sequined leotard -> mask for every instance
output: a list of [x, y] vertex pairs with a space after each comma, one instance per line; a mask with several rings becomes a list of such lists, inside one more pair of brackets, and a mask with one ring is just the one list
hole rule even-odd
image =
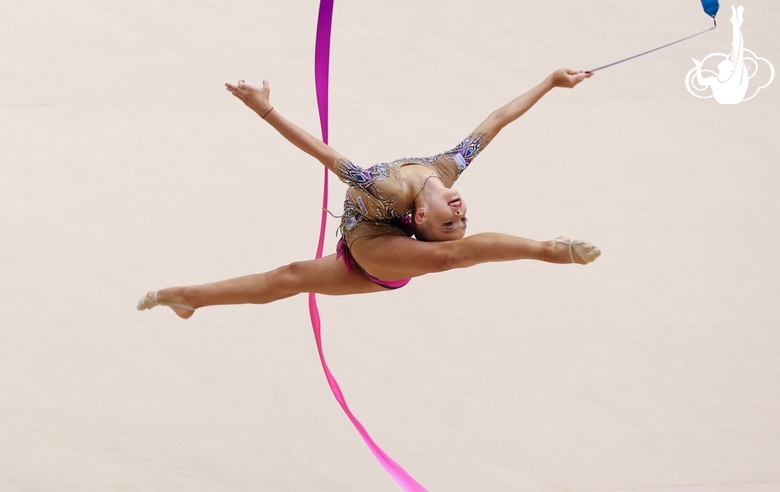
[[[410, 208], [411, 198], [405, 196], [400, 170], [404, 165], [423, 165], [440, 177], [445, 187], [450, 188], [460, 175], [488, 143], [489, 139], [484, 135], [472, 134], [451, 150], [431, 157], [423, 158], [405, 158], [386, 163], [381, 163], [365, 169], [341, 158], [335, 163], [334, 170], [341, 181], [348, 185], [340, 227], [341, 238], [338, 248], [338, 254], [343, 257], [348, 268], [357, 265], [348, 250], [356, 240], [363, 238], [372, 238], [387, 235], [413, 236], [411, 225], [412, 210]], [[369, 279], [385, 287], [397, 288], [407, 284], [408, 280], [388, 283], [371, 276], [361, 269]]]

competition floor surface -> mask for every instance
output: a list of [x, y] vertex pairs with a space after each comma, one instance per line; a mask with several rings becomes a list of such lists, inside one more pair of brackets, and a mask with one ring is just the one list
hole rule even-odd
[[[293, 147], [225, 90], [224, 82], [270, 80], [272, 104], [285, 116], [319, 136], [313, 70], [317, 1], [129, 2], [9, 0], [0, 21], [0, 491], [394, 491], [400, 489], [375, 461], [334, 400], [319, 366], [304, 295], [270, 305], [207, 308], [183, 322], [164, 307], [139, 314], [134, 304], [147, 290], [233, 278], [314, 257], [319, 221], [322, 166]], [[319, 299], [326, 356], [352, 409], [383, 449], [430, 491], [768, 492], [780, 490], [780, 138], [780, 80], [749, 101], [730, 107], [689, 95], [683, 82], [695, 59], [731, 49], [730, 5], [723, 2], [716, 31], [601, 72], [572, 90], [557, 89], [495, 139], [456, 184], [469, 206], [470, 233], [496, 231], [543, 240], [562, 235], [590, 240], [604, 251], [599, 261], [586, 267], [524, 262], [493, 264], [418, 278], [396, 292]], [[330, 77], [330, 145], [360, 165], [440, 152], [454, 146], [490, 113], [561, 67], [593, 68], [705, 29], [711, 24], [696, 0], [568, 2], [446, 1], [335, 2]], [[744, 45], [780, 68], [780, 7], [772, 0], [745, 1]], [[346, 186], [331, 178], [329, 208], [338, 214]], [[331, 220], [324, 251], [334, 251], [337, 224]]]

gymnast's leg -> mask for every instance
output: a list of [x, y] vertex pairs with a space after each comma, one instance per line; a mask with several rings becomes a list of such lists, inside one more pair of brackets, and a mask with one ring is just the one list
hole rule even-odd
[[[329, 295], [343, 295], [376, 292], [388, 290], [368, 280], [358, 267], [348, 272], [343, 261], [334, 254], [320, 259], [292, 263], [268, 272], [257, 274], [206, 284], [192, 286], [167, 288], [158, 291], [156, 301], [160, 304], [175, 304], [192, 307], [193, 310], [175, 306], [168, 306], [181, 318], [189, 318], [196, 309], [207, 306], [237, 304], [264, 304], [306, 292], [313, 292]], [[154, 298], [154, 292], [149, 292], [146, 297], [150, 300]]]
[[[480, 233], [457, 240], [436, 242], [425, 242], [399, 236], [386, 236], [356, 240], [351, 247], [351, 252], [359, 264], [372, 276], [389, 281], [412, 277], [459, 268], [465, 268], [484, 263], [528, 259], [560, 264], [573, 263], [583, 264], [587, 261], [575, 250], [571, 251], [565, 239], [561, 238], [548, 241], [539, 241], [498, 233]], [[586, 246], [580, 250], [592, 262], [601, 252], [589, 243], [583, 242]]]

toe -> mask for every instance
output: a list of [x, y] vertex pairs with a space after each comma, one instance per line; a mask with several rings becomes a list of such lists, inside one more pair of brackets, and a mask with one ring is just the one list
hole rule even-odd
[[590, 263], [596, 260], [601, 254], [600, 249], [588, 241], [576, 240], [572, 242], [573, 249], [575, 256], [575, 261], [580, 260], [576, 263], [585, 264]]
[[[153, 292], [149, 292], [137, 302], [137, 310], [141, 311], [151, 309], [155, 305], [153, 300]], [[152, 294], [152, 296], [149, 295]]]

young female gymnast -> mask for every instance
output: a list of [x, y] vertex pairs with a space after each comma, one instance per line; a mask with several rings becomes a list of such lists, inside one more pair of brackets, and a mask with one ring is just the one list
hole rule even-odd
[[600, 255], [600, 250], [588, 242], [561, 238], [542, 242], [496, 233], [484, 233], [464, 238], [467, 225], [467, 205], [452, 185], [478, 154], [503, 127], [520, 117], [550, 90], [556, 87], [572, 88], [592, 74], [562, 68], [553, 73], [537, 86], [494, 112], [454, 149], [428, 158], [405, 158], [364, 169], [352, 163], [330, 147], [284, 118], [270, 103], [268, 82], [264, 80], [261, 89], [241, 82], [236, 85], [226, 84], [226, 88], [294, 145], [320, 161], [348, 185], [340, 228], [341, 235], [336, 254], [314, 260], [296, 262], [268, 272], [203, 285], [171, 288], [150, 292], [137, 303], [138, 311], [160, 305], [168, 306], [180, 317], [189, 318], [197, 308], [215, 305], [254, 303], [262, 304], [308, 292], [332, 295], [342, 295], [375, 292], [402, 287], [413, 277], [489, 262], [530, 259], [556, 263], [589, 263]]

